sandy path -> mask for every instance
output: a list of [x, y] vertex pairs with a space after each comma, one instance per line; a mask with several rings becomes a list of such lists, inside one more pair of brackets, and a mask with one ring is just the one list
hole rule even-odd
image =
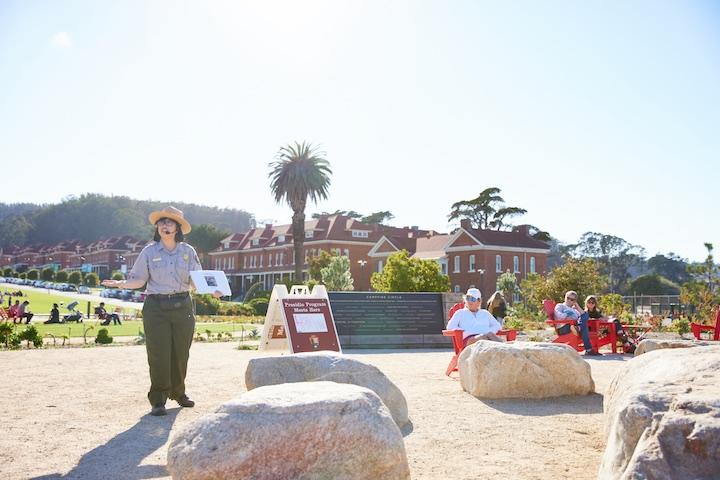
[[[3, 418], [0, 439], [0, 479], [48, 478], [125, 479], [167, 478], [165, 466], [168, 435], [245, 390], [243, 379], [247, 360], [261, 353], [235, 350], [236, 343], [193, 344], [187, 390], [198, 403], [195, 409], [179, 409], [169, 401], [169, 416], [156, 418], [146, 415], [149, 409], [145, 396], [149, 382], [144, 347], [129, 346], [12, 351], [0, 352], [3, 369], [0, 403]], [[598, 394], [585, 397], [567, 397], [538, 401], [519, 400], [481, 401], [463, 392], [457, 380], [447, 378], [443, 373], [451, 355], [449, 350], [431, 351], [353, 351], [345, 353], [378, 366], [401, 388], [407, 398], [412, 427], [404, 437], [413, 479], [457, 479], [506, 478], [510, 479], [595, 478], [604, 445], [602, 395], [614, 373], [629, 357], [611, 356], [590, 360]]]

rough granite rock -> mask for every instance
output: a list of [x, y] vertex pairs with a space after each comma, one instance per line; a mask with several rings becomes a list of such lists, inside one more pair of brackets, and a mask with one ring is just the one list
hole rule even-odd
[[329, 382], [306, 382], [260, 387], [220, 406], [216, 412], [202, 417], [174, 436], [169, 445], [167, 467], [173, 478], [187, 480], [212, 479], [239, 479], [270, 480], [293, 479], [410, 479], [409, 469], [401, 432], [392, 419], [388, 410], [378, 396], [368, 389], [354, 385]]
[[649, 339], [643, 339], [638, 345], [634, 353], [635, 357], [645, 353], [659, 349], [678, 348], [686, 348], [698, 346], [706, 346], [711, 344], [706, 342], [691, 340], [671, 340]]
[[482, 340], [464, 349], [459, 358], [458, 365], [462, 389], [479, 398], [542, 398], [566, 395], [586, 395], [595, 392], [589, 364], [570, 347], [559, 344], [526, 342], [504, 343]]
[[279, 356], [254, 358], [249, 361], [245, 374], [245, 383], [248, 390], [263, 386], [285, 383], [319, 381], [328, 381], [352, 384], [368, 388], [376, 393], [389, 409], [397, 425], [402, 428], [409, 422], [406, 398], [398, 387], [392, 382], [375, 366], [332, 352], [313, 352]]
[[602, 459], [598, 479], [720, 479], [720, 346], [700, 346], [695, 348], [664, 349], [647, 353], [628, 362], [626, 367], [618, 372], [612, 381], [605, 402], [607, 445]]

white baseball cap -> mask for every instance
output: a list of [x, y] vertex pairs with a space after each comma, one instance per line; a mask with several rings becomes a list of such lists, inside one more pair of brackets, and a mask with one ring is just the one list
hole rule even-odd
[[479, 289], [475, 288], [469, 288], [464, 296], [467, 297], [472, 297], [480, 299], [482, 298], [482, 295]]

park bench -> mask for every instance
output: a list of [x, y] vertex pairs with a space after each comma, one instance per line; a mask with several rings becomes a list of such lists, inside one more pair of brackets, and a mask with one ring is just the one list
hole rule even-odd
[[[443, 336], [449, 337], [452, 339], [454, 350], [454, 354], [446, 370], [446, 375], [450, 376], [451, 373], [458, 370], [457, 365], [460, 353], [462, 352], [465, 347], [464, 342], [464, 330], [442, 330]], [[497, 335], [501, 336], [505, 336], [508, 342], [516, 340], [517, 331], [513, 329], [503, 329], [497, 332]], [[452, 317], [457, 310], [464, 308], [465, 303], [461, 302], [455, 304], [450, 310], [448, 314], [448, 322]]]

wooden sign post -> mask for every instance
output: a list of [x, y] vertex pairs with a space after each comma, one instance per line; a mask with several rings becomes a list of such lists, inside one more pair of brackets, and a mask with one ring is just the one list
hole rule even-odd
[[261, 350], [288, 350], [292, 353], [326, 350], [341, 352], [340, 345], [326, 289], [323, 285], [316, 285], [311, 292], [306, 286], [293, 286], [289, 294], [285, 285], [275, 285], [272, 291], [259, 348]]

